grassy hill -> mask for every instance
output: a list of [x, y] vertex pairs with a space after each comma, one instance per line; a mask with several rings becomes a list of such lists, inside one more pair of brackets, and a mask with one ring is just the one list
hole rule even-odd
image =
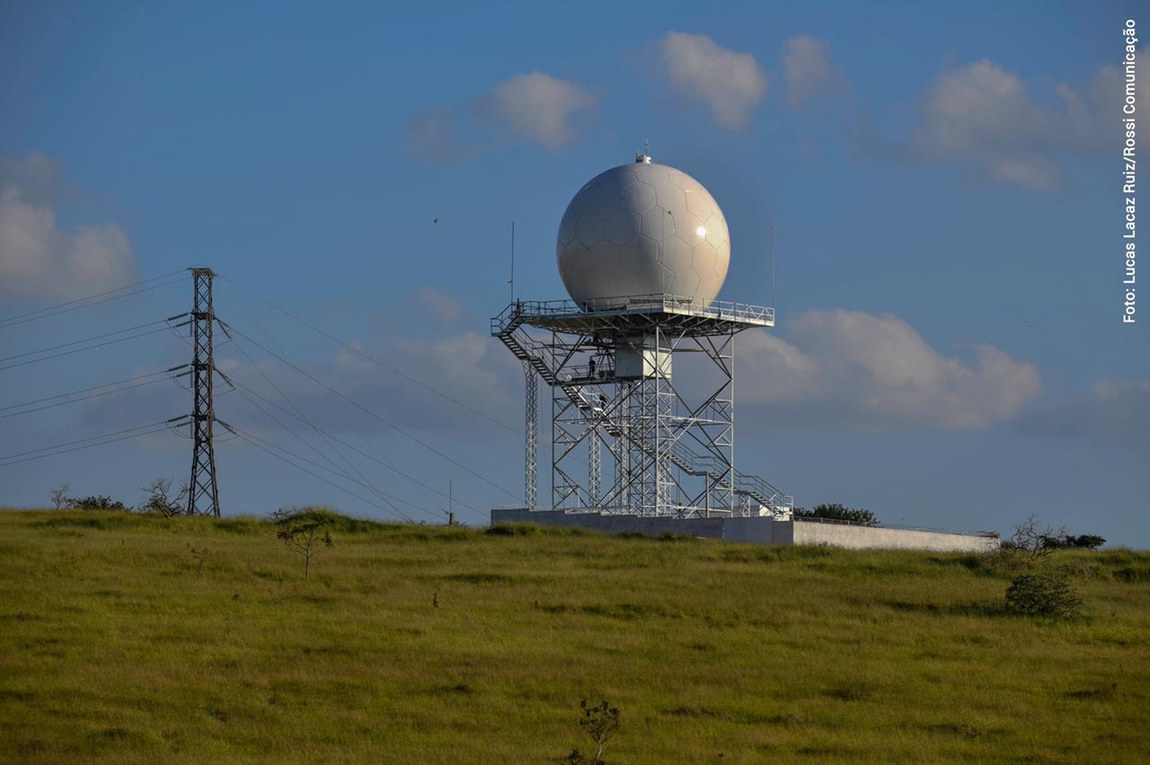
[[1060, 551], [1045, 564], [1068, 574], [1086, 603], [1081, 620], [1046, 622], [1008, 615], [1002, 597], [1011, 577], [972, 555], [762, 547], [705, 540], [624, 538], [528, 528], [492, 530], [342, 523], [312, 560], [310, 579], [303, 578], [303, 560], [277, 539], [274, 525], [247, 519], [156, 518], [124, 513], [0, 512], [0, 742], [0, 761], [38, 763], [362, 762], [367, 763], [560, 763], [575, 746], [587, 753], [590, 741], [578, 726], [580, 700], [608, 700], [622, 710], [622, 729], [604, 750], [609, 763], [733, 763], [1146, 762], [1150, 753], [1150, 553]]

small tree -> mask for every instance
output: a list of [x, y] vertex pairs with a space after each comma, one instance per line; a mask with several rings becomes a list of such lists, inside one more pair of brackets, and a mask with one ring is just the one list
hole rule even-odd
[[[582, 714], [578, 725], [590, 736], [596, 747], [594, 759], [590, 761], [592, 765], [607, 765], [602, 758], [603, 749], [607, 741], [617, 733], [620, 727], [620, 710], [610, 705], [608, 701], [602, 700], [598, 705], [590, 705], [584, 698], [580, 703]], [[582, 765], [588, 761], [584, 755], [576, 747], [568, 756], [568, 762], [572, 765]]]
[[197, 578], [199, 577], [208, 556], [208, 548], [197, 548], [189, 545], [188, 549], [192, 556], [198, 563], [196, 571]]
[[61, 508], [69, 503], [68, 493], [70, 490], [70, 484], [64, 483], [50, 493], [50, 497], [56, 511], [59, 511]]
[[187, 484], [182, 485], [175, 497], [171, 497], [172, 479], [161, 477], [156, 479], [141, 490], [146, 493], [144, 501], [139, 507], [142, 512], [157, 514], [167, 518], [182, 514], [185, 508], [188, 489]]
[[1015, 526], [1009, 539], [1002, 542], [999, 553], [1002, 560], [1009, 569], [1016, 570], [1027, 568], [1050, 555], [1063, 546], [1062, 541], [1069, 536], [1067, 530], [1063, 527], [1056, 529], [1049, 526], [1040, 526], [1032, 513], [1025, 521]]
[[872, 527], [881, 525], [873, 512], [863, 509], [848, 508], [839, 503], [819, 504], [811, 510], [800, 508], [794, 509], [794, 518], [826, 519], [842, 521]]
[[334, 541], [326, 527], [331, 521], [326, 513], [316, 513], [286, 508], [281, 508], [273, 513], [273, 518], [280, 527], [276, 537], [282, 540], [289, 549], [301, 555], [305, 561], [305, 579], [309, 578], [311, 560], [320, 545], [331, 547]]

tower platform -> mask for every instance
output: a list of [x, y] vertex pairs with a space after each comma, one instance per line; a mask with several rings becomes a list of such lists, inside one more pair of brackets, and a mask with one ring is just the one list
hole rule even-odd
[[500, 336], [513, 324], [521, 324], [564, 333], [600, 336], [606, 339], [614, 336], [627, 337], [650, 333], [659, 328], [667, 332], [705, 336], [721, 335], [753, 327], [769, 328], [775, 325], [775, 310], [770, 307], [719, 300], [707, 301], [670, 295], [657, 294], [590, 300], [578, 304], [570, 300], [532, 301], [514, 301], [490, 321], [492, 336]]

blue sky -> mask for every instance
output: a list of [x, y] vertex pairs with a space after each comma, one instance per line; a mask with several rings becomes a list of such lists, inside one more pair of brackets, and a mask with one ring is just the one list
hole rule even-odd
[[[7, 327], [3, 318], [202, 264], [218, 270], [217, 312], [244, 336], [218, 348], [219, 366], [247, 391], [220, 396], [217, 414], [241, 430], [346, 474], [320, 473], [358, 498], [236, 439], [218, 444], [224, 512], [262, 514], [285, 504], [327, 503], [357, 515], [379, 514], [345, 475], [362, 476], [411, 518], [438, 522], [449, 483], [466, 522], [481, 523], [491, 503], [512, 503], [521, 488], [522, 390], [518, 364], [487, 332], [487, 319], [506, 305], [510, 225], [516, 221], [516, 292], [530, 298], [563, 298], [553, 242], [566, 203], [584, 182], [643, 147], [703, 182], [723, 207], [732, 232], [732, 264], [722, 298], [770, 302], [769, 238], [776, 228], [778, 328], [739, 338], [737, 459], [740, 469], [766, 476], [806, 505], [835, 501], [872, 510], [888, 523], [1005, 531], [1028, 516], [1135, 547], [1150, 547], [1150, 361], [1146, 318], [1123, 327], [1119, 138], [1121, 29], [1136, 3], [726, 3], [436, 4], [426, 9], [346, 2], [328, 4], [7, 2], [0, 15], [0, 357], [36, 360], [35, 351], [179, 314], [190, 307], [190, 280], [175, 276], [127, 298]], [[4, 456], [173, 418], [190, 408], [190, 394], [168, 381], [26, 414], [25, 402], [153, 372], [188, 361], [187, 342], [167, 331], [0, 372], [0, 417]], [[191, 446], [175, 432], [0, 467], [0, 503], [42, 506], [55, 486], [137, 502], [152, 478], [186, 474]], [[325, 440], [297, 421], [289, 431], [253, 406], [257, 394], [272, 399], [372, 458]], [[258, 300], [247, 289], [402, 372], [403, 377], [338, 346]], [[377, 415], [370, 416], [277, 360], [268, 348]]]

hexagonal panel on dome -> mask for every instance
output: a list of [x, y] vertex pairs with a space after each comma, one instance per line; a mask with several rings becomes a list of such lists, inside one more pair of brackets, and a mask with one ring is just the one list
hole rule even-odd
[[691, 268], [694, 257], [694, 249], [691, 244], [678, 237], [674, 237], [663, 240], [662, 245], [662, 261], [665, 266], [674, 270]]
[[575, 221], [574, 216], [565, 215], [561, 223], [557, 238], [558, 245], [562, 248], [575, 239]]
[[636, 212], [624, 209], [616, 212], [605, 221], [603, 231], [604, 238], [616, 244], [622, 245], [632, 241], [640, 234], [641, 216]]
[[641, 232], [643, 236], [652, 238], [658, 241], [662, 241], [668, 229], [668, 214], [661, 206], [656, 206], [643, 213], [641, 220]]
[[684, 291], [675, 293], [687, 296], [697, 294], [706, 282], [693, 263], [691, 268], [682, 270], [678, 275], [676, 283], [677, 287]]
[[587, 211], [579, 216], [576, 225], [576, 239], [591, 249], [604, 238], [606, 228], [603, 219], [595, 212]]
[[707, 276], [711, 276], [715, 274], [715, 265], [717, 258], [717, 254], [715, 249], [704, 243], [694, 248], [693, 259], [693, 264], [696, 270], [700, 275]]
[[684, 190], [670, 183], [665, 183], [656, 188], [656, 192], [659, 205], [665, 209], [672, 212], [686, 211], [686, 199]]
[[680, 211], [672, 216], [676, 223], [675, 232], [675, 236], [693, 244], [705, 239], [706, 231], [701, 219], [696, 215], [688, 211]]
[[721, 214], [713, 214], [702, 223], [706, 231], [706, 238], [709, 243], [716, 247], [721, 247], [727, 245], [729, 241], [729, 234], [725, 220]]
[[629, 249], [628, 258], [628, 269], [637, 274], [650, 269], [652, 262], [657, 262], [660, 257], [660, 244], [659, 238], [641, 235], [638, 241], [638, 246]]
[[643, 181], [636, 181], [623, 188], [621, 195], [621, 208], [641, 214], [656, 206], [657, 200], [655, 189], [652, 185]]
[[697, 190], [685, 190], [686, 209], [704, 220], [712, 214], [715, 207], [708, 194], [701, 193]]

